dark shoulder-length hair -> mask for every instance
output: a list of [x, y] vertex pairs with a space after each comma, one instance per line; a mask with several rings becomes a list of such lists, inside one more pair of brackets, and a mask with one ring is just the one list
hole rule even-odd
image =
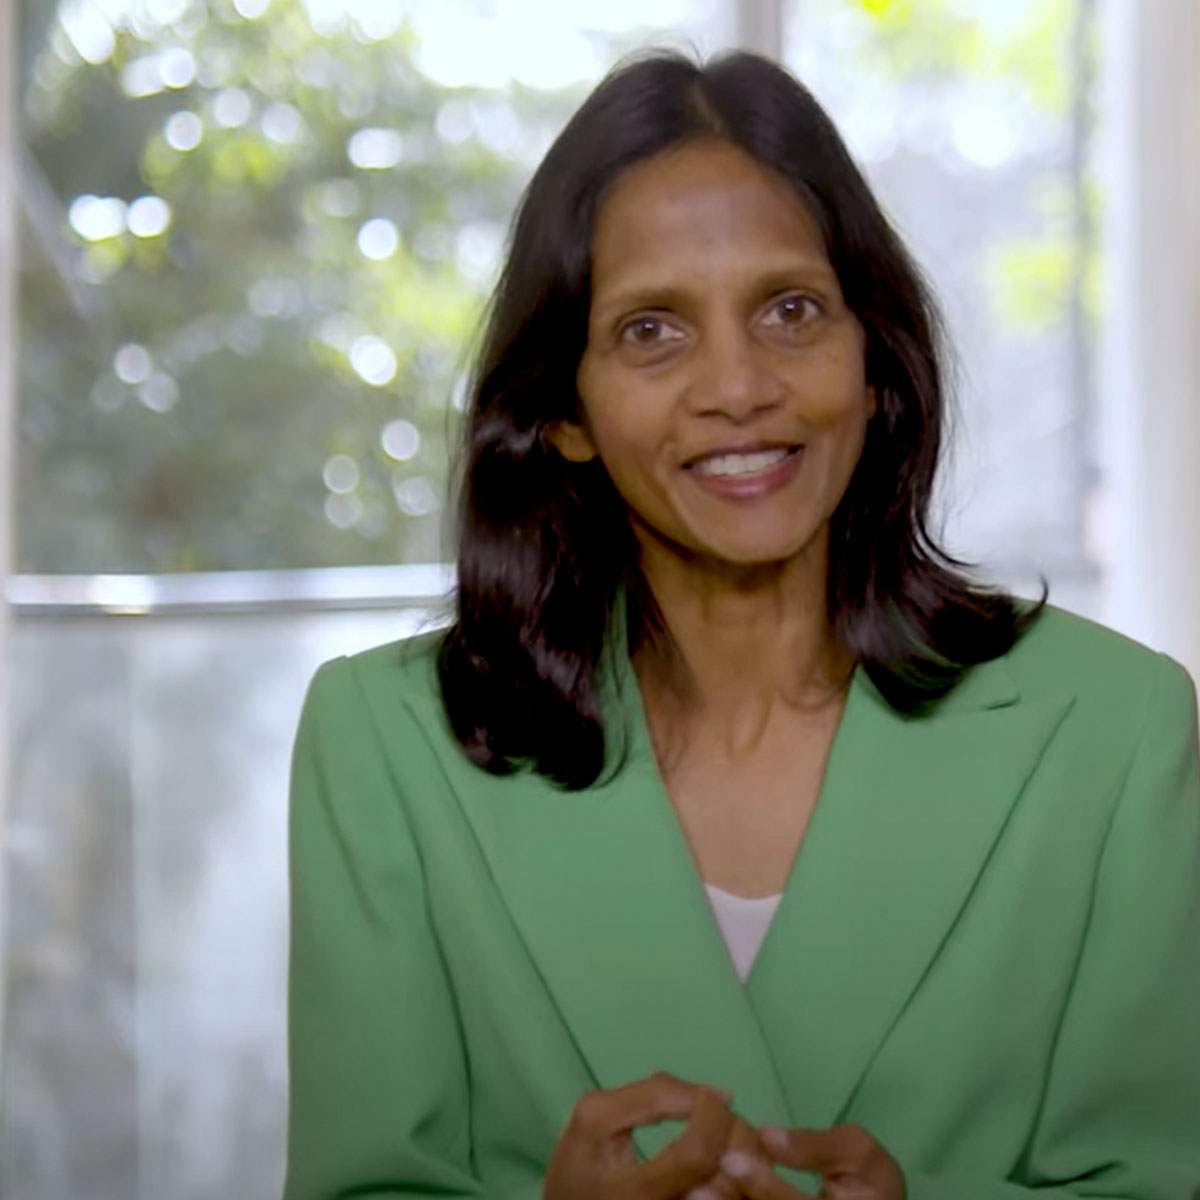
[[570, 464], [551, 446], [547, 433], [554, 423], [579, 418], [576, 372], [586, 344], [590, 297], [590, 247], [596, 207], [616, 179], [629, 166], [692, 139], [717, 138], [733, 143], [789, 180], [818, 223], [845, 299], [865, 330], [867, 375], [879, 402], [859, 463], [831, 523], [828, 606], [835, 633], [895, 710], [919, 715], [947, 693], [970, 666], [1005, 653], [1046, 603], [1024, 609], [1009, 595], [972, 584], [933, 538], [927, 520], [946, 417], [938, 315], [922, 276], [891, 227], [828, 117], [808, 91], [780, 67], [757, 55], [735, 52], [700, 65], [677, 53], [663, 51], [621, 65], [597, 87], [555, 141], [524, 193], [478, 356], [465, 432], [458, 529], [456, 618], [441, 646], [438, 672], [450, 726], [471, 760], [493, 773], [527, 766], [573, 790], [595, 782], [605, 762], [605, 738], [597, 674], [618, 593], [627, 596], [632, 647], [653, 627], [652, 601], [641, 577], [637, 548], [623, 503], [599, 461]]

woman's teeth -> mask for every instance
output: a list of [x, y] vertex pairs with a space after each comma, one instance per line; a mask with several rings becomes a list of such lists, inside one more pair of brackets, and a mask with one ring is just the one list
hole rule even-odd
[[755, 474], [778, 465], [792, 452], [788, 449], [782, 448], [748, 453], [731, 453], [712, 456], [696, 462], [692, 467], [695, 472], [710, 476], [734, 476]]

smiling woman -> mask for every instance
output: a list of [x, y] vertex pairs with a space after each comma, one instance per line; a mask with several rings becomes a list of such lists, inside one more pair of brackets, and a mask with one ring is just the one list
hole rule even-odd
[[980, 586], [933, 539], [927, 521], [944, 417], [935, 310], [920, 277], [824, 114], [802, 86], [767, 60], [740, 53], [703, 64], [659, 53], [621, 67], [591, 95], [549, 151], [523, 199], [483, 343], [467, 419], [456, 618], [449, 631], [326, 664], [311, 686], [296, 745], [292, 814], [291, 1103], [287, 1200], [400, 1194], [588, 1200], [795, 1200], [814, 1194], [863, 1200], [1013, 1200], [1025, 1194], [1191, 1200], [1200, 1181], [1200, 896], [1200, 789], [1194, 688], [1179, 665], [1087, 621]]
[[[919, 274], [817, 102], [782, 71], [750, 56], [732, 56], [700, 75], [684, 58], [647, 58], [599, 89], [567, 126], [529, 186], [497, 295], [477, 377], [475, 417], [469, 429], [460, 541], [460, 619], [440, 655], [443, 690], [450, 721], [474, 760], [489, 768], [530, 758], [542, 773], [576, 787], [598, 778], [603, 754], [591, 676], [604, 649], [612, 605], [620, 589], [629, 597], [634, 645], [655, 635], [661, 650], [679, 637], [659, 616], [668, 576], [689, 596], [724, 563], [767, 568], [786, 611], [828, 615], [838, 632], [810, 629], [804, 640], [819, 678], [855, 660], [896, 708], [915, 713], [950, 689], [968, 665], [1001, 655], [1039, 611], [970, 584], [937, 546], [927, 522], [944, 421], [936, 310]], [[732, 475], [725, 450], [797, 450], [757, 478]], [[782, 319], [800, 304], [806, 320]]]
[[863, 328], [846, 306], [817, 227], [793, 188], [743, 151], [717, 140], [693, 143], [628, 170], [599, 209], [593, 238], [590, 334], [578, 373], [583, 422], [560, 425], [551, 438], [565, 458], [579, 463], [597, 455], [630, 510], [642, 549], [642, 570], [651, 572], [659, 544], [719, 563], [806, 562], [824, 578], [828, 521], [842, 498], [862, 449], [867, 420], [875, 410], [874, 391], [865, 380]]

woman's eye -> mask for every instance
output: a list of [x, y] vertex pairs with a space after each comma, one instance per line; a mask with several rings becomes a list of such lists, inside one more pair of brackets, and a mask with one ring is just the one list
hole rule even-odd
[[788, 326], [800, 325], [819, 312], [819, 305], [810, 297], [802, 295], [788, 295], [775, 302], [770, 311], [767, 323]]
[[633, 319], [621, 329], [621, 340], [643, 347], [656, 345], [669, 340], [679, 335], [663, 319], [652, 316], [644, 316]]

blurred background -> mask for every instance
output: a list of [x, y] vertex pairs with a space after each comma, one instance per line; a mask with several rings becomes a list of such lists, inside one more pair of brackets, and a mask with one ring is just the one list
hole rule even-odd
[[1200, 20], [1194, 0], [284, 0], [13, 0], [0, 12], [0, 446], [0, 579], [8, 600], [0, 626], [7, 793], [2, 822], [3, 1001], [0, 1024], [0, 1200], [271, 1200], [283, 1165], [286, 779], [289, 745], [306, 682], [318, 662], [437, 622], [450, 578], [442, 516], [470, 346], [520, 189], [562, 122], [609, 66], [634, 47], [754, 48], [782, 59], [825, 103], [941, 297], [957, 359], [958, 421], [939, 506], [947, 544], [989, 578], [1031, 595], [1045, 575], [1053, 602], [1113, 625], [1200, 669], [1200, 350]]

